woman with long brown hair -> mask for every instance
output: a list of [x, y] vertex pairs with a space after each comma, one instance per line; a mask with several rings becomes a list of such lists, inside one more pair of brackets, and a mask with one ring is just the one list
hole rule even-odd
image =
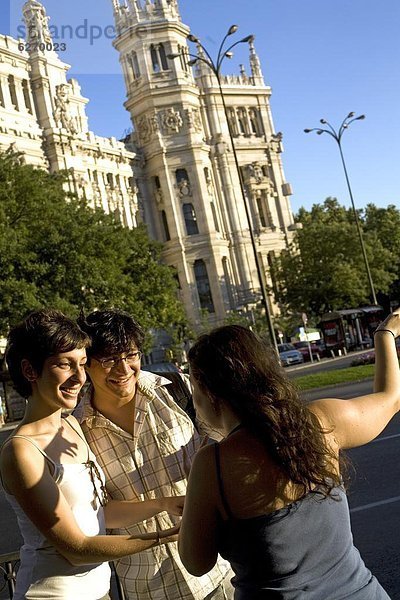
[[400, 314], [397, 310], [378, 327], [375, 337], [376, 364], [374, 393], [349, 400], [325, 399], [305, 405], [283, 371], [274, 352], [248, 329], [240, 326], [225, 326], [200, 337], [189, 353], [194, 403], [198, 418], [222, 435], [222, 441], [202, 448], [196, 456], [190, 475], [179, 541], [179, 550], [183, 563], [189, 572], [199, 576], [211, 569], [219, 553], [230, 562], [234, 571], [235, 600], [281, 599], [336, 600], [388, 600], [388, 595], [366, 567], [353, 544], [348, 506], [342, 480], [340, 450], [366, 444], [379, 434], [400, 407], [400, 378], [395, 339], [400, 333]]

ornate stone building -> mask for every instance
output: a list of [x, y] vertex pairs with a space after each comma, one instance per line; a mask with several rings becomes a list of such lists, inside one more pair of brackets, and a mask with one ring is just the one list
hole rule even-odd
[[68, 186], [70, 191], [86, 198], [91, 205], [101, 207], [107, 212], [114, 211], [126, 226], [133, 227], [137, 224], [138, 207], [134, 171], [137, 163], [135, 154], [128, 150], [125, 145], [114, 138], [105, 138], [97, 136], [88, 129], [88, 120], [84, 109], [88, 100], [82, 96], [79, 84], [75, 79], [67, 80], [69, 66], [60, 60], [53, 48], [46, 13], [43, 5], [35, 0], [30, 0], [22, 7], [27, 34], [27, 40], [16, 40], [9, 36], [0, 35], [0, 149], [4, 150], [11, 146], [22, 153], [26, 162], [54, 171], [64, 169], [70, 172]]
[[[267, 283], [273, 289], [271, 270], [275, 254], [285, 249], [293, 234], [294, 224], [289, 202], [290, 186], [285, 180], [281, 161], [282, 143], [280, 134], [274, 131], [270, 108], [271, 88], [265, 84], [253, 39], [249, 40], [249, 72], [242, 65], [239, 75], [220, 77], [226, 104], [225, 112], [217, 80], [208, 67], [200, 61], [193, 70], [189, 62], [189, 52], [203, 52], [188, 46], [189, 27], [182, 22], [177, 0], [112, 0], [117, 34], [114, 45], [119, 54], [127, 91], [125, 106], [131, 116], [134, 131], [128, 145], [113, 138], [100, 138], [89, 131], [85, 111], [87, 100], [82, 96], [78, 81], [65, 78], [70, 67], [60, 60], [52, 47], [45, 9], [39, 1], [28, 0], [23, 9], [27, 33], [28, 52], [18, 47], [23, 41], [0, 35], [0, 149], [12, 144], [23, 153], [27, 161], [50, 170], [67, 169], [70, 173], [70, 189], [108, 212], [116, 210], [124, 224], [133, 228], [139, 220], [145, 220], [151, 236], [163, 243], [163, 259], [176, 271], [181, 297], [192, 325], [200, 324], [205, 312], [211, 325], [222, 323], [228, 312], [250, 311], [261, 299], [260, 285], [255, 258], [255, 248]], [[246, 195], [247, 215], [229, 132], [227, 118], [230, 124]], [[251, 243], [249, 222], [256, 244]], [[277, 310], [271, 298], [271, 312]]]
[[[145, 199], [145, 218], [151, 234], [164, 243], [164, 260], [176, 270], [183, 301], [192, 323], [199, 322], [202, 311], [207, 311], [212, 324], [221, 322], [229, 311], [250, 310], [261, 298], [254, 251], [250, 238], [249, 219], [255, 238], [256, 248], [267, 284], [273, 285], [269, 271], [275, 255], [286, 247], [293, 234], [294, 224], [289, 202], [290, 186], [284, 179], [281, 158], [282, 147], [281, 134], [274, 132], [269, 102], [272, 89], [265, 84], [253, 39], [249, 39], [250, 73], [242, 66], [239, 75], [222, 77], [221, 82], [250, 214], [247, 219], [223, 104], [216, 77], [201, 60], [194, 72], [189, 63], [188, 26], [182, 23], [177, 0], [125, 0], [122, 6], [118, 0], [113, 0], [117, 36], [113, 44], [119, 53], [127, 90], [126, 109], [130, 112], [137, 142], [145, 159], [139, 185]], [[204, 58], [200, 46], [198, 57]], [[271, 311], [276, 309], [271, 301]]]

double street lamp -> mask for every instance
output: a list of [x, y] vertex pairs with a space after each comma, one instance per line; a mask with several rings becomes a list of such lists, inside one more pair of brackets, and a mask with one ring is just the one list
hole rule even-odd
[[305, 133], [315, 132], [319, 135], [326, 133], [332, 137], [336, 142], [338, 146], [343, 167], [352, 207], [353, 212], [358, 234], [363, 256], [372, 298], [373, 304], [377, 304], [376, 295], [370, 269], [358, 216], [355, 206], [352, 191], [341, 144], [342, 138], [344, 131], [348, 129], [349, 125], [355, 121], [361, 120], [365, 119], [365, 115], [360, 115], [356, 117], [354, 112], [350, 112], [345, 118], [337, 131], [333, 127], [326, 119], [320, 119], [320, 123], [325, 127], [319, 127], [308, 129], [304, 129]]
[[[215, 76], [217, 81], [229, 133], [230, 140], [235, 163], [240, 184], [242, 198], [245, 210], [257, 272], [262, 297], [265, 308], [268, 330], [271, 342], [277, 352], [277, 343], [266, 288], [264, 281], [264, 276], [253, 230], [251, 216], [242, 174], [240, 167], [235, 145], [233, 132], [227, 110], [225, 98], [222, 86], [221, 73], [221, 68], [223, 63], [226, 58], [230, 59], [234, 56], [232, 50], [239, 44], [252, 42], [254, 39], [254, 35], [249, 35], [237, 41], [226, 48], [225, 45], [227, 38], [238, 31], [238, 25], [232, 25], [228, 30], [220, 45], [216, 61], [213, 60], [210, 54], [197, 37], [192, 34], [187, 35], [187, 39], [191, 42], [196, 44], [199, 50], [202, 50], [201, 55], [188, 54], [191, 60], [187, 61], [189, 66], [193, 66], [200, 62], [206, 64]], [[169, 54], [167, 58], [172, 59], [180, 58], [180, 54]]]

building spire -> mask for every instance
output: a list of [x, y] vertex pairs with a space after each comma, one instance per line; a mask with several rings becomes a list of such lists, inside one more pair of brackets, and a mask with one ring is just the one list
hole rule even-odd
[[261, 63], [258, 55], [255, 49], [254, 42], [254, 37], [249, 40], [250, 56], [250, 62], [251, 72], [255, 85], [259, 84], [264, 85], [264, 81], [263, 74], [261, 68]]
[[51, 43], [51, 36], [48, 22], [50, 18], [46, 15], [46, 11], [42, 3], [36, 0], [28, 0], [24, 5], [22, 10], [26, 28], [26, 38], [27, 42], [33, 45]]

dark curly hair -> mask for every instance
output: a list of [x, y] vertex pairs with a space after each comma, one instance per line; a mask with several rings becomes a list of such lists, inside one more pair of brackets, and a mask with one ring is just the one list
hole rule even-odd
[[68, 352], [76, 348], [87, 348], [90, 344], [90, 339], [73, 320], [65, 316], [62, 312], [52, 309], [42, 309], [31, 312], [22, 322], [11, 329], [8, 336], [5, 357], [9, 372], [15, 388], [24, 398], [28, 398], [32, 392], [31, 383], [23, 376], [21, 364], [23, 359], [27, 360], [40, 376], [45, 360], [51, 356], [64, 352]]
[[234, 412], [245, 427], [256, 435], [265, 445], [268, 452], [290, 481], [301, 486], [306, 494], [318, 485], [325, 496], [330, 494], [334, 486], [341, 485], [341, 475], [334, 469], [335, 455], [327, 445], [324, 431], [315, 415], [309, 411], [300, 399], [297, 390], [289, 380], [279, 363], [275, 351], [247, 328], [235, 324], [214, 329], [211, 333], [201, 336], [189, 351], [188, 358], [192, 375], [201, 389], [209, 394], [217, 402], [226, 403]]
[[119, 310], [109, 310], [101, 310], [95, 311], [86, 316], [81, 314], [78, 319], [78, 323], [82, 330], [86, 332], [91, 339], [91, 346], [88, 351], [88, 358], [93, 357], [103, 357], [130, 351], [134, 343], [140, 351], [142, 349], [145, 335], [143, 330], [140, 326], [129, 313]]

